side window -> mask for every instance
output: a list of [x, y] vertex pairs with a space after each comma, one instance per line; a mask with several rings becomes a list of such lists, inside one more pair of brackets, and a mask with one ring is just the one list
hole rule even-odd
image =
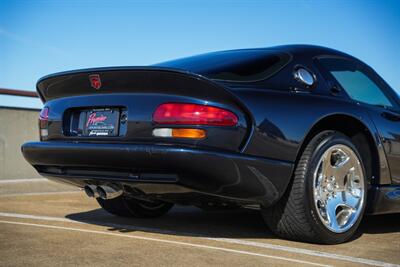
[[386, 96], [383, 90], [365, 73], [360, 69], [352, 62], [344, 59], [330, 58], [323, 58], [319, 60], [322, 64], [330, 73], [336, 80], [339, 84], [346, 92], [350, 97], [356, 101], [372, 105], [391, 107], [393, 107], [393, 103], [391, 102], [390, 98]]

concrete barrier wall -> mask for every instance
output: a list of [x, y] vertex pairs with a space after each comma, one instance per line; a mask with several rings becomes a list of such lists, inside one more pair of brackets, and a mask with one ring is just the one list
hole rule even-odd
[[36, 178], [40, 177], [35, 170], [35, 169], [28, 164], [23, 157], [20, 148], [23, 143], [28, 141], [39, 140], [38, 131], [38, 119], [39, 111], [35, 110], [17, 109], [0, 107], [0, 179], [17, 179]]

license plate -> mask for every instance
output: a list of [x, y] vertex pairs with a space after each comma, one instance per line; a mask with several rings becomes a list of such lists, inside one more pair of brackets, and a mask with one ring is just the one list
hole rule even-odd
[[84, 132], [83, 130], [85, 136], [94, 137], [98, 137], [117, 136], [118, 134], [119, 119], [120, 113], [118, 109], [113, 109], [93, 109], [86, 112], [86, 117], [84, 125]]

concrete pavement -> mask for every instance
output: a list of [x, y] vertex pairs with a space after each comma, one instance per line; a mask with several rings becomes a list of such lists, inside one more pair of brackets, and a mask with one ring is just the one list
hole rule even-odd
[[205, 212], [193, 207], [176, 207], [164, 217], [155, 219], [129, 219], [112, 216], [100, 209], [95, 200], [87, 198], [84, 193], [66, 185], [61, 185], [41, 179], [36, 181], [0, 182], [0, 266], [40, 265], [44, 266], [65, 265], [91, 265], [103, 266], [128, 264], [138, 266], [261, 266], [269, 265], [278, 266], [288, 265], [313, 266], [356, 266], [360, 265], [385, 266], [400, 264], [400, 215], [391, 215], [366, 217], [354, 239], [346, 244], [325, 246], [295, 242], [279, 239], [272, 235], [266, 227], [259, 213], [253, 210], [223, 211]]

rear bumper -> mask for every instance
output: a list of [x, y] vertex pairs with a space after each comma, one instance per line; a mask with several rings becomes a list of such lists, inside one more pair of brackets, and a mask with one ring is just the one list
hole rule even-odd
[[235, 199], [269, 205], [277, 201], [286, 189], [292, 173], [293, 164], [286, 162], [256, 157], [251, 157], [240, 154], [165, 145], [143, 144], [91, 143], [53, 142], [32, 142], [22, 145], [22, 152], [27, 161], [37, 169], [39, 173], [47, 177], [64, 180], [70, 179], [76, 181], [110, 180], [133, 184], [155, 184], [159, 186], [178, 185], [197, 192], [226, 198]]

